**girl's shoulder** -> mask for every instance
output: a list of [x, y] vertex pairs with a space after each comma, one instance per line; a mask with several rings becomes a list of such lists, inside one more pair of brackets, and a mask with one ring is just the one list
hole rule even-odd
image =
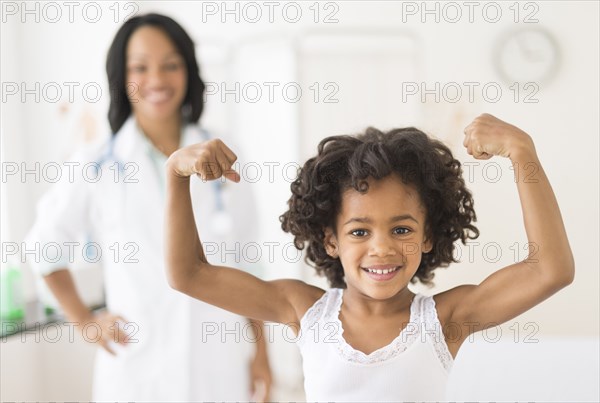
[[292, 279], [285, 279], [283, 280], [275, 280], [274, 282], [287, 296], [288, 300], [294, 308], [296, 320], [294, 321], [299, 327], [300, 321], [309, 309], [320, 299], [325, 295], [326, 291], [318, 287], [305, 283], [304, 281]]

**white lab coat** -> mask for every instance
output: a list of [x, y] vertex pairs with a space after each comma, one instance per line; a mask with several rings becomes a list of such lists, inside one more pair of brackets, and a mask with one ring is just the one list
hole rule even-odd
[[[246, 319], [191, 298], [171, 289], [167, 283], [164, 264], [164, 167], [150, 158], [150, 152], [157, 152], [138, 128], [134, 118], [130, 117], [115, 138], [113, 156], [102, 167], [100, 180], [92, 184], [92, 170], [88, 167], [86, 181], [76, 169], [73, 181], [63, 177], [39, 202], [36, 222], [27, 237], [27, 242], [55, 242], [62, 246], [66, 242], [79, 240], [84, 233], [101, 247], [107, 309], [133, 323], [128, 330], [138, 342], [121, 348], [116, 346], [118, 354], [115, 358], [99, 348], [95, 364], [93, 401], [243, 401], [249, 399], [249, 362], [255, 350]], [[213, 182], [204, 183], [194, 176], [191, 187], [196, 222], [203, 241], [213, 241], [213, 255], [208, 259], [214, 263], [244, 266], [243, 257], [236, 251], [235, 240], [242, 246], [253, 239], [256, 227], [253, 199], [243, 190], [244, 184], [224, 183], [221, 191], [226, 211], [233, 223], [228, 234], [224, 235], [214, 231], [212, 218], [216, 210], [216, 190]], [[80, 162], [80, 167], [87, 163], [102, 160], [108, 149], [106, 143], [81, 150], [72, 160]], [[196, 125], [188, 125], [183, 131], [182, 146], [204, 141], [202, 133]], [[64, 258], [70, 254], [65, 250], [61, 261], [50, 263], [42, 261], [32, 266], [42, 275], [69, 264]], [[128, 167], [115, 181], [114, 160]], [[138, 183], [124, 183], [124, 175], [130, 175], [127, 179]], [[226, 260], [222, 259], [223, 252], [228, 252]]]

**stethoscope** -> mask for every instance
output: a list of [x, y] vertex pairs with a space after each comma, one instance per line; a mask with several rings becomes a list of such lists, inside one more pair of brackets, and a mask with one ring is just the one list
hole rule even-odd
[[[233, 227], [233, 220], [230, 214], [226, 212], [223, 194], [223, 184], [221, 180], [215, 180], [210, 182], [213, 187], [215, 199], [215, 210], [211, 219], [211, 228], [215, 234], [222, 235], [229, 233]], [[122, 163], [116, 156], [114, 152], [114, 147], [116, 139], [116, 135], [111, 135], [107, 149], [95, 163], [98, 174], [102, 166], [112, 162], [116, 167], [121, 178], [125, 177], [126, 168], [126, 164]], [[154, 156], [150, 155], [153, 149], [149, 148], [149, 157], [152, 161], [156, 169], [161, 185], [164, 194], [165, 187], [162, 168]], [[204, 141], [208, 141], [211, 138], [209, 133], [205, 130], [200, 128], [199, 131]]]
[[114, 153], [114, 145], [116, 136], [112, 135], [109, 142], [107, 150], [100, 157], [95, 163], [97, 174], [101, 171], [103, 165], [113, 162], [113, 166], [116, 164], [119, 175], [125, 175], [125, 165], [120, 161], [116, 157]]
[[[230, 214], [226, 211], [223, 196], [223, 183], [221, 179], [211, 181], [211, 183], [214, 189], [215, 199], [215, 211], [211, 220], [211, 226], [214, 233], [220, 235], [227, 235], [233, 228], [233, 220]], [[211, 136], [206, 130], [199, 128], [199, 129], [204, 141], [210, 140]]]

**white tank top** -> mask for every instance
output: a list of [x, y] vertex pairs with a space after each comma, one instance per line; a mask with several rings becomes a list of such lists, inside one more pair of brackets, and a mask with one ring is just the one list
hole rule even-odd
[[343, 338], [343, 328], [338, 316], [342, 303], [343, 289], [335, 288], [327, 291], [305, 314], [301, 320], [301, 329], [296, 342], [303, 358], [306, 401], [353, 402], [437, 401], [445, 399], [446, 383], [453, 360], [445, 341], [437, 314], [433, 297], [426, 297], [420, 294], [415, 295], [410, 308], [410, 322], [391, 343], [367, 355], [351, 347]]

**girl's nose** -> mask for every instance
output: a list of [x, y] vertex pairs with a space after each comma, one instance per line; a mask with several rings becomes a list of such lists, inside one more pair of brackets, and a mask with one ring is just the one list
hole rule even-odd
[[393, 256], [397, 254], [394, 242], [389, 237], [383, 236], [376, 236], [371, 239], [371, 242], [369, 248], [369, 255], [374, 256]]

